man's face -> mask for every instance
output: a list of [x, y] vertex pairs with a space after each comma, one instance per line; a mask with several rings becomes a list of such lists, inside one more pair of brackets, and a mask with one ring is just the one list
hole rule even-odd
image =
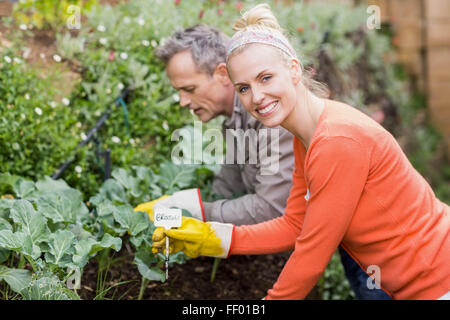
[[182, 107], [187, 106], [203, 122], [207, 122], [212, 119], [221, 114], [225, 114], [226, 110], [225, 102], [228, 98], [224, 97], [229, 93], [224, 88], [223, 82], [220, 81], [219, 77], [214, 74], [211, 76], [206, 73], [198, 71], [195, 65], [190, 51], [186, 50], [175, 55], [170, 59], [166, 67], [166, 72], [173, 87], [179, 91], [180, 99], [180, 104]]

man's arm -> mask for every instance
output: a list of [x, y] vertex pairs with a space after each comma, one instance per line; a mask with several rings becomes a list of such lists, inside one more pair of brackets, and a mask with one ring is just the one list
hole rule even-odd
[[[232, 164], [223, 164], [220, 169], [218, 173], [215, 175], [212, 187], [213, 192], [224, 196], [228, 198], [235, 194], [242, 193], [246, 193], [245, 185], [242, 180], [241, 171], [238, 165]], [[207, 206], [211, 204], [203, 203]]]
[[[213, 202], [204, 202], [203, 205], [207, 221], [214, 221], [230, 223], [237, 225], [253, 224], [272, 219], [283, 215], [287, 200], [292, 184], [292, 173], [294, 166], [294, 158], [292, 146], [293, 140], [293, 136], [287, 131], [283, 129], [279, 129], [279, 135], [273, 137], [269, 134], [267, 143], [259, 143], [258, 161], [257, 165], [252, 165], [248, 164], [239, 169], [239, 165], [225, 165], [218, 176], [216, 187], [220, 186], [223, 190], [233, 193], [242, 192], [242, 182], [256, 176], [256, 184], [254, 187], [255, 193], [245, 195], [236, 199], [226, 200], [221, 200]], [[274, 154], [278, 151], [278, 157]], [[264, 157], [264, 155], [269, 155], [269, 157]]]

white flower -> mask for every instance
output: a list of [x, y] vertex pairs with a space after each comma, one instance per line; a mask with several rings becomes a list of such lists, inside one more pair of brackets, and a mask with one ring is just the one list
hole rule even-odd
[[75, 172], [80, 173], [82, 172], [82, 167], [80, 166], [76, 166], [75, 168]]
[[85, 133], [81, 133], [80, 136], [83, 141], [87, 139], [87, 137]]
[[152, 40], [151, 43], [152, 47], [157, 47], [158, 45], [157, 41], [156, 40]]
[[23, 61], [22, 60], [16, 57], [14, 57], [13, 60], [18, 64], [19, 64]]
[[11, 63], [12, 61], [12, 59], [8, 56], [4, 56], [4, 59], [7, 63]]
[[107, 43], [107, 38], [100, 38], [99, 41], [102, 45], [106, 45]]
[[30, 96], [27, 92], [24, 97], [25, 97], [26, 100], [29, 100], [30, 98]]
[[76, 125], [77, 128], [81, 128], [82, 126], [81, 122], [77, 122]]
[[67, 106], [70, 104], [70, 100], [67, 98], [62, 98], [62, 103]]
[[101, 114], [100, 110], [98, 110], [93, 114], [97, 117], [101, 115]]
[[[168, 38], [164, 37], [163, 36], [160, 40], [160, 44], [163, 45], [168, 41]], [[155, 33], [156, 35], [156, 32]]]
[[40, 53], [40, 57], [41, 59], [45, 59], [46, 56], [45, 53]]
[[53, 54], [53, 59], [57, 62], [61, 62], [62, 59], [61, 58], [59, 55], [55, 54], [54, 56]]
[[110, 139], [115, 143], [120, 143], [120, 138], [116, 137], [118, 136], [114, 136]]
[[25, 48], [24, 49], [22, 57], [25, 59], [27, 59], [29, 56], [31, 52], [31, 49], [27, 47]]
[[121, 90], [125, 89], [124, 88], [124, 84], [123, 83], [119, 83], [118, 85], [118, 89]]
[[134, 139], [132, 138], [130, 138], [129, 141], [131, 145], [135, 146], [136, 143]]
[[124, 52], [120, 53], [120, 58], [124, 60], [126, 60], [128, 58], [128, 54]]
[[142, 45], [143, 45], [147, 47], [151, 44], [150, 43], [148, 40], [142, 40]]
[[131, 20], [130, 19], [127, 15], [126, 17], [124, 17], [123, 21], [125, 24], [129, 24]]
[[106, 92], [108, 95], [112, 93], [110, 92], [112, 92], [110, 88], [108, 88], [107, 87]]
[[173, 94], [172, 98], [173, 98], [175, 102], [179, 102], [180, 100], [179, 94], [175, 93], [176, 94]]
[[51, 107], [54, 108], [58, 105], [57, 104], [55, 101], [51, 101], [50, 104]]
[[22, 119], [26, 119], [25, 113], [24, 115], [22, 112], [21, 117]]
[[138, 24], [141, 26], [143, 26], [145, 24], [145, 20], [143, 18], [139, 18], [138, 20]]
[[105, 26], [101, 25], [100, 24], [97, 28], [97, 30], [101, 32], [105, 32], [106, 30]]
[[168, 131], [169, 129], [169, 127], [167, 122], [166, 119], [163, 123], [163, 125], [162, 125], [165, 130]]
[[13, 150], [17, 150], [16, 151], [20, 149], [20, 145], [16, 142], [15, 141], [12, 145]]
[[41, 109], [38, 107], [37, 107], [33, 110], [37, 113], [35, 114], [42, 115], [42, 109]]
[[27, 28], [26, 24], [20, 24], [19, 28], [22, 30], [27, 30]]

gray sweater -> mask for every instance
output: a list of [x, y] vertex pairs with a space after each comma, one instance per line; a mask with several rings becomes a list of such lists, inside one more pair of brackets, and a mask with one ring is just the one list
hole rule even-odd
[[[246, 194], [238, 198], [221, 200], [213, 202], [203, 202], [206, 221], [215, 221], [239, 225], [254, 224], [281, 216], [283, 214], [292, 184], [292, 173], [294, 168], [293, 135], [282, 127], [272, 128], [266, 127], [246, 112], [239, 99], [235, 94], [233, 114], [231, 118], [224, 121], [223, 126], [224, 139], [231, 139], [233, 132], [235, 136], [247, 132], [248, 138], [245, 144], [238, 145], [237, 140], [226, 140], [226, 153], [225, 162], [215, 177], [213, 183], [213, 192], [229, 197], [235, 194], [239, 193]], [[267, 143], [262, 137], [267, 136]]]

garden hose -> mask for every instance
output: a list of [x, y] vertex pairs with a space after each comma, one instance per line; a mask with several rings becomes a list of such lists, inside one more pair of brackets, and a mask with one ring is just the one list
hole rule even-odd
[[[61, 165], [57, 170], [51, 177], [56, 180], [60, 178], [65, 170], [76, 160], [78, 150], [90, 142], [94, 137], [97, 131], [101, 128], [113, 111], [112, 106], [110, 106], [107, 111], [104, 112], [99, 119], [94, 127], [88, 133], [85, 139], [78, 144], [74, 149], [73, 152], [75, 155]], [[129, 133], [128, 124], [128, 112], [124, 100], [129, 94], [132, 89], [126, 88], [113, 102], [114, 106], [121, 104], [124, 111], [125, 122], [128, 134]]]

